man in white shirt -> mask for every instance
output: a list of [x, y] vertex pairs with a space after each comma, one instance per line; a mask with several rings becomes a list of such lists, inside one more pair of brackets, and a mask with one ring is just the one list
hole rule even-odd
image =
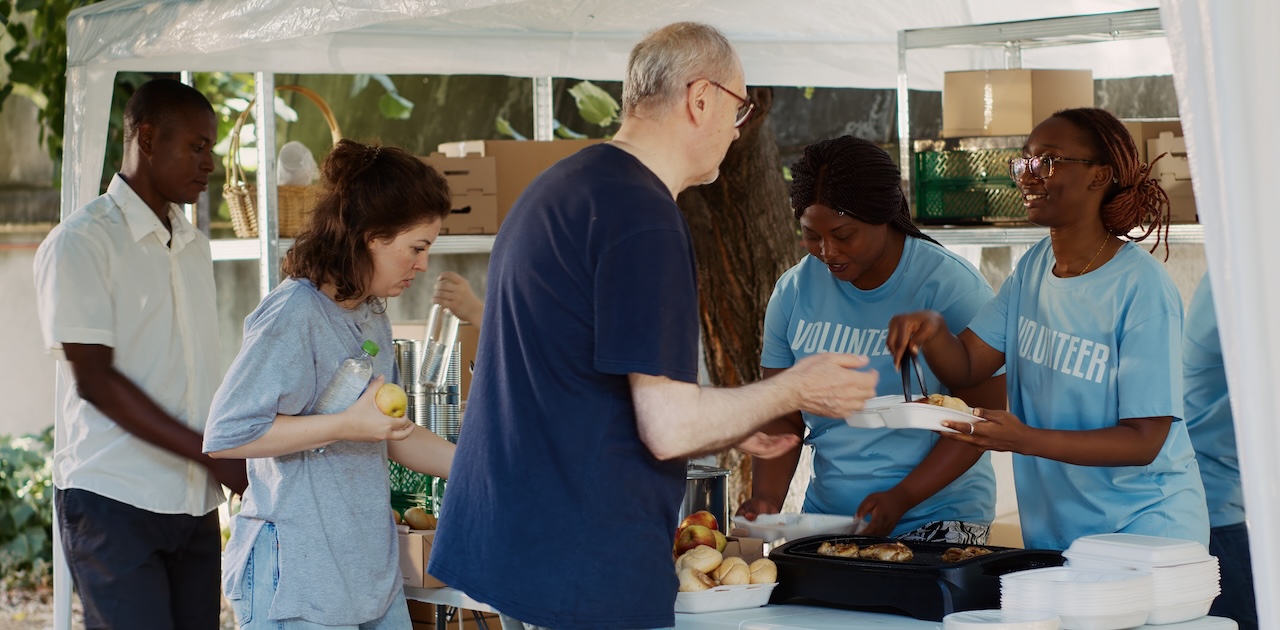
[[201, 453], [203, 427], [220, 378], [214, 279], [208, 239], [187, 221], [176, 204], [193, 203], [208, 184], [218, 123], [209, 102], [199, 91], [174, 80], [156, 79], [141, 86], [129, 100], [124, 113], [125, 154], [122, 167], [104, 194], [75, 212], [54, 228], [39, 248], [34, 265], [41, 327], [45, 345], [57, 361], [59, 387], [55, 434], [54, 479], [59, 531], [75, 585], [84, 605], [86, 628], [217, 629], [219, 621], [220, 531], [216, 508], [224, 499], [222, 484], [241, 494], [248, 483], [243, 460], [214, 460]]

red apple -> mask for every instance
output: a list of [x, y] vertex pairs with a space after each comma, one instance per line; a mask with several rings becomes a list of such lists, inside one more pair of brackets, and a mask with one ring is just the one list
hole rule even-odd
[[719, 524], [715, 516], [708, 511], [702, 510], [689, 515], [681, 522], [677, 530], [677, 533], [688, 527], [694, 525], [699, 525], [714, 531], [720, 529]]
[[713, 549], [717, 549], [717, 540], [715, 536], [715, 531], [701, 525], [690, 525], [681, 530], [676, 538], [675, 547], [677, 556], [700, 545], [709, 547]]

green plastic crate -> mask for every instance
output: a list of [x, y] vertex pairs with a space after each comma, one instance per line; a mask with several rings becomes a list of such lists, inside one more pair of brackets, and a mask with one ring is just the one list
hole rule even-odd
[[953, 150], [920, 152], [915, 154], [915, 173], [917, 182], [926, 182], [960, 180], [999, 183], [1013, 183], [1008, 171], [1008, 160], [1021, 156], [1021, 149], [983, 149], [979, 150]]
[[1000, 183], [956, 179], [918, 182], [916, 186], [916, 221], [924, 223], [1019, 221], [1025, 219], [1026, 213], [1021, 193], [1011, 181]]
[[393, 508], [402, 513], [410, 507], [421, 507], [431, 512], [431, 506], [432, 477], [407, 468], [394, 461], [388, 459], [391, 491], [391, 504]]

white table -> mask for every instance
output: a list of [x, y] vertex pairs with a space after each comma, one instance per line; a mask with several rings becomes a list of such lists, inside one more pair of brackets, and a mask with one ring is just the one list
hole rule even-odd
[[[941, 630], [942, 622], [918, 620], [907, 616], [798, 605], [768, 605], [763, 607], [720, 612], [691, 614], [675, 613], [675, 630], [847, 630], [851, 628], [879, 630]], [[496, 612], [492, 607], [471, 598], [461, 591], [449, 587], [428, 589], [405, 587], [406, 599], [436, 604], [436, 630], [446, 630], [446, 607], [483, 612]], [[1200, 619], [1182, 623], [1157, 626], [1142, 626], [1143, 630], [1236, 630], [1236, 624], [1231, 620], [1215, 617], [1205, 617]]]
[[452, 607], [461, 610], [470, 610], [478, 612], [498, 612], [486, 604], [473, 599], [461, 591], [450, 587], [434, 588], [422, 588], [405, 586], [404, 591], [407, 599], [436, 605], [436, 630], [447, 630], [447, 608]]
[[[919, 620], [905, 616], [796, 605], [769, 605], [758, 608], [710, 613], [687, 614], [678, 612], [675, 616], [675, 629], [680, 630], [846, 630], [850, 628], [880, 630], [941, 630], [942, 622]], [[1177, 624], [1141, 627], [1152, 630], [1236, 630], [1236, 624], [1230, 620], [1213, 617], [1206, 617], [1201, 619]]]

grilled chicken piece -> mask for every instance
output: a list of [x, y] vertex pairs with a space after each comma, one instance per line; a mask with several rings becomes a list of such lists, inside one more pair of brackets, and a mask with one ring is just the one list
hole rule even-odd
[[823, 555], [853, 558], [859, 557], [859, 548], [856, 544], [850, 543], [842, 543], [822, 542], [816, 553]]
[[913, 553], [909, 547], [900, 542], [874, 544], [866, 547], [858, 551], [858, 558], [877, 560], [891, 562], [906, 562], [913, 559]]
[[952, 563], [957, 562], [992, 553], [990, 549], [979, 547], [969, 546], [962, 549], [956, 547], [948, 548], [941, 556], [942, 561]]

